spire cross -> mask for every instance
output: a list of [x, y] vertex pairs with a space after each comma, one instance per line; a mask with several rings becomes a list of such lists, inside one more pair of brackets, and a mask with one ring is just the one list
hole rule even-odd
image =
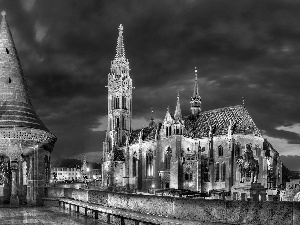
[[197, 68], [195, 66], [195, 81], [197, 81]]
[[244, 96], [243, 98], [242, 96], [242, 103], [244, 107], [245, 105]]

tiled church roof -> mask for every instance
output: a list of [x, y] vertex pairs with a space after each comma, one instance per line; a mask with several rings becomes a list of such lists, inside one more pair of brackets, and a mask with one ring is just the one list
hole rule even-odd
[[190, 116], [184, 118], [186, 131], [184, 135], [188, 137], [197, 138], [204, 137], [208, 137], [209, 129], [209, 124], [212, 126], [214, 135], [226, 135], [228, 132], [228, 127], [231, 120], [232, 124], [233, 134], [253, 134], [257, 136], [261, 136], [259, 129], [257, 128], [250, 115], [244, 106], [239, 105], [217, 109], [201, 112], [198, 118], [194, 118]]
[[[209, 129], [209, 125], [213, 126], [212, 127], [214, 136], [221, 135], [227, 135], [228, 131], [228, 127], [231, 120], [232, 124], [233, 134], [252, 134], [257, 136], [261, 136], [259, 129], [256, 126], [250, 115], [244, 106], [240, 105], [236, 105], [238, 106], [233, 106], [206, 111], [202, 112], [198, 117], [187, 116], [183, 118], [186, 130], [183, 136], [194, 138], [208, 137]], [[130, 144], [137, 143], [139, 139], [140, 132], [143, 130], [142, 135], [142, 140], [154, 140], [156, 131], [159, 127], [156, 123], [153, 127], [148, 127], [141, 129], [136, 130], [131, 133], [130, 140]]]
[[158, 125], [160, 124], [154, 124], [153, 126], [144, 128], [142, 129], [139, 129], [131, 132], [129, 143], [131, 144], [136, 143], [139, 141], [139, 137], [141, 130], [142, 130], [142, 139], [143, 141], [147, 140], [151, 140], [155, 138], [155, 135], [160, 126]]

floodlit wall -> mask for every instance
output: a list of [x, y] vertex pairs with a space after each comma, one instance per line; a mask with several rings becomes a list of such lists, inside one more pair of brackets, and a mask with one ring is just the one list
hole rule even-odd
[[63, 197], [83, 201], [110, 207], [124, 209], [142, 213], [179, 219], [206, 222], [220, 222], [230, 224], [292, 224], [300, 224], [300, 202], [258, 202], [236, 201], [197, 199], [179, 198], [148, 195], [140, 195], [108, 192], [104, 191], [78, 189], [48, 188], [48, 198]]

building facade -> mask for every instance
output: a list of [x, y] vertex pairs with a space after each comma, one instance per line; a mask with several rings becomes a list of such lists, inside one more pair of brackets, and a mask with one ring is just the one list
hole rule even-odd
[[244, 105], [231, 106], [207, 111], [201, 111], [202, 101], [199, 92], [197, 76], [197, 72], [195, 68], [195, 82], [190, 103], [191, 114], [185, 117], [181, 113], [180, 98], [178, 94], [174, 115], [168, 109], [162, 123], [156, 123], [152, 115], [148, 127], [136, 130], [131, 130], [132, 110], [132, 80], [129, 74], [129, 62], [125, 55], [123, 39], [123, 28], [120, 24], [116, 55], [111, 64], [111, 72], [108, 76], [108, 126], [105, 140], [103, 144], [103, 185], [109, 187], [126, 187], [140, 190], [173, 188], [178, 189], [187, 189], [200, 192], [210, 192], [214, 190], [229, 192], [234, 188], [253, 183], [260, 183], [266, 188], [279, 186], [282, 182], [282, 166], [279, 155], [269, 142], [263, 138]]

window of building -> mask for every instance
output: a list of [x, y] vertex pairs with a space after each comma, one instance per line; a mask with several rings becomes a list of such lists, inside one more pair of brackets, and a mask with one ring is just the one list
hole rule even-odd
[[170, 170], [170, 164], [172, 155], [172, 151], [170, 147], [168, 147], [167, 151], [166, 149], [165, 158], [165, 168], [166, 170]]
[[149, 176], [153, 176], [153, 154], [150, 150], [146, 155], [146, 175]]
[[220, 144], [220, 146], [218, 146], [218, 151], [219, 157], [222, 157], [223, 155], [223, 148]]
[[225, 181], [226, 175], [226, 163], [224, 163], [226, 162], [222, 163], [222, 181]]
[[169, 128], [169, 135], [171, 135], [171, 125]]
[[240, 145], [236, 145], [235, 152], [236, 157], [240, 157]]
[[208, 182], [210, 181], [209, 178], [209, 169], [208, 160], [206, 160], [208, 159], [204, 160], [202, 165], [203, 175], [203, 180], [204, 182]]
[[220, 179], [220, 170], [219, 163], [216, 163], [216, 179], [214, 180], [219, 181]]
[[132, 162], [132, 176], [135, 177], [136, 175], [136, 165], [137, 159], [134, 155], [133, 157]]

